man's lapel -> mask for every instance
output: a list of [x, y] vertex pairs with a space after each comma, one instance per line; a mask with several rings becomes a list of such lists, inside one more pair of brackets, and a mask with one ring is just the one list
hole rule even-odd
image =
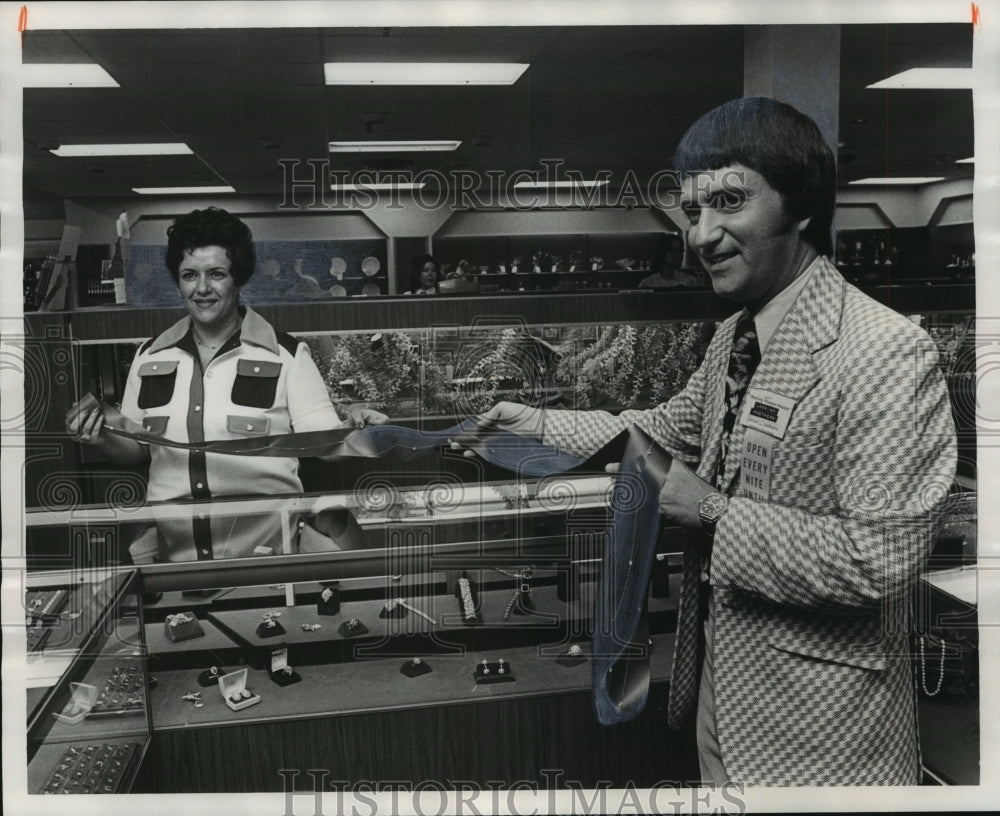
[[[797, 405], [820, 379], [812, 355], [838, 338], [846, 284], [845, 280], [825, 258], [821, 258], [811, 279], [778, 327], [762, 356], [761, 361], [750, 385], [750, 391], [761, 389], [788, 397]], [[728, 491], [739, 466], [745, 428], [738, 420], [732, 434], [722, 485]], [[716, 440], [714, 457], [718, 457], [718, 440]], [[791, 421], [796, 422], [794, 408]], [[721, 412], [717, 424], [721, 427]]]

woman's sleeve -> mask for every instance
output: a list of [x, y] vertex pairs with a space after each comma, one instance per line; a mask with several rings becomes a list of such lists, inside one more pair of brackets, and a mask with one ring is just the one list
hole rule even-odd
[[289, 417], [294, 432], [305, 432], [336, 429], [345, 426], [332, 403], [325, 383], [311, 355], [307, 344], [300, 341], [286, 382]]

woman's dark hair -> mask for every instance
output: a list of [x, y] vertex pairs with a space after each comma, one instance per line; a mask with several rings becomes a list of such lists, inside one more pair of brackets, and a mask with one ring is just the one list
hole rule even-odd
[[683, 177], [732, 165], [738, 163], [756, 171], [781, 195], [787, 213], [795, 220], [812, 219], [801, 235], [820, 253], [829, 255], [832, 251], [831, 230], [836, 194], [836, 168], [834, 156], [814, 121], [790, 105], [767, 97], [749, 97], [730, 101], [706, 113], [687, 130], [675, 151], [674, 168]]
[[662, 273], [666, 266], [666, 256], [671, 247], [678, 249], [683, 252], [685, 244], [682, 236], [676, 233], [669, 232], [658, 235], [652, 252], [650, 268], [653, 273]]
[[428, 253], [418, 259], [416, 267], [418, 274], [423, 270], [424, 265], [429, 262], [434, 265], [436, 275], [440, 277], [441, 271], [441, 265], [438, 260]]
[[236, 285], [241, 288], [252, 275], [255, 267], [255, 254], [251, 231], [245, 223], [224, 209], [210, 207], [203, 210], [196, 210], [177, 218], [167, 231], [168, 243], [165, 259], [167, 267], [175, 281], [179, 282], [179, 269], [185, 254], [192, 250], [208, 246], [220, 246], [225, 249], [231, 264], [230, 273]]

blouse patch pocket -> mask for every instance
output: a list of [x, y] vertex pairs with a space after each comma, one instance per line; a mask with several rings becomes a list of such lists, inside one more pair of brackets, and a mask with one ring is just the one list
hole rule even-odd
[[178, 361], [174, 360], [147, 362], [140, 365], [138, 373], [141, 380], [141, 385], [137, 400], [138, 407], [142, 409], [156, 408], [164, 406], [170, 402], [173, 395], [177, 373]]
[[227, 430], [231, 433], [254, 435], [264, 435], [268, 433], [270, 423], [268, 418], [264, 417], [253, 417], [230, 415], [227, 418]]
[[154, 435], [161, 436], [165, 433], [169, 420], [169, 416], [145, 416], [142, 422], [144, 429], [149, 433]]
[[258, 408], [269, 408], [274, 405], [278, 382], [282, 364], [277, 362], [242, 359], [237, 361], [237, 373], [233, 386], [231, 397], [233, 404], [243, 406]]

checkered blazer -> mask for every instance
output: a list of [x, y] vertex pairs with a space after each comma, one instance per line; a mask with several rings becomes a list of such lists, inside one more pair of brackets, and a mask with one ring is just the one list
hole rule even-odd
[[[742, 497], [734, 489], [738, 456], [728, 457], [723, 481], [735, 495], [717, 528], [711, 558], [712, 601], [715, 626], [714, 669], [717, 728], [723, 761], [731, 780], [758, 785], [914, 784], [919, 778], [914, 682], [907, 649], [907, 594], [928, 553], [934, 517], [953, 480], [956, 457], [954, 424], [934, 344], [919, 327], [850, 286], [826, 258], [819, 258], [813, 276], [771, 339], [750, 385], [790, 397], [795, 404], [784, 438], [774, 444], [769, 502]], [[618, 417], [602, 412], [548, 411], [545, 420], [545, 441], [587, 455], [633, 422], [710, 482], [718, 465], [724, 409], [724, 377], [738, 313], [723, 323], [684, 390], [668, 402], [647, 411], [625, 411]], [[744, 429], [738, 422], [731, 441], [733, 451], [741, 451]], [[680, 604], [696, 602], [682, 591]]]

